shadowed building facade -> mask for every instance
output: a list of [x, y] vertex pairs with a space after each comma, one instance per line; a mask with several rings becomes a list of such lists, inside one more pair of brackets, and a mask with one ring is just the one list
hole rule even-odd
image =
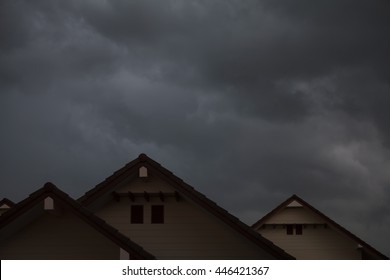
[[145, 248], [159, 259], [291, 259], [294, 258], [260, 235], [256, 234], [252, 229], [227, 212], [212, 201], [143, 153], [137, 158], [132, 161], [80, 198], [79, 202], [122, 233]]
[[116, 172], [76, 201], [50, 183], [33, 193], [29, 197], [8, 209], [0, 218], [0, 259], [181, 259], [293, 259], [295, 258], [257, 233], [212, 201], [146, 155], [141, 155]]
[[0, 217], [0, 259], [60, 259], [64, 260], [81, 259], [154, 259], [155, 257], [92, 213], [52, 184], [47, 182], [42, 188], [33, 193], [27, 198], [15, 205]]
[[358, 259], [389, 259], [387, 257], [365, 242], [325, 215], [305, 201], [296, 195], [293, 195], [270, 212], [252, 226], [253, 229], [279, 246], [292, 255], [299, 259], [329, 260], [334, 259], [338, 260], [343, 259], [351, 260]]
[[41, 188], [22, 201], [16, 204], [7, 199], [3, 199], [0, 204], [0, 259], [197, 259], [201, 260], [214, 259], [267, 259], [271, 260], [288, 259], [385, 259], [388, 258], [345, 229], [300, 198], [294, 195], [257, 222], [251, 228], [232, 215], [145, 154], [141, 154], [83, 195], [78, 200], [74, 200], [51, 183], [47, 183]]

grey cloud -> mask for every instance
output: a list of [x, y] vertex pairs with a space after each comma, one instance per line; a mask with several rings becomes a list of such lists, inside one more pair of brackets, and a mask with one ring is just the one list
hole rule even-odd
[[[328, 1], [321, 3], [306, 1], [181, 1], [1, 1], [0, 8], [0, 139], [2, 195], [19, 200], [50, 179], [73, 196], [79, 195], [140, 153], [146, 153], [250, 224], [295, 192], [331, 216], [344, 217], [340, 222], [375, 242], [376, 231], [382, 229], [387, 233], [385, 225], [389, 218], [388, 198], [390, 156], [388, 149], [389, 134], [387, 105], [390, 79], [388, 67], [389, 29], [388, 5], [387, 1]], [[388, 249], [384, 235], [377, 238], [377, 247]]]

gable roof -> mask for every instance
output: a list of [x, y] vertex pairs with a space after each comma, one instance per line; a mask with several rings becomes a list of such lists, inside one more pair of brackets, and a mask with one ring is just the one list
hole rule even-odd
[[132, 241], [127, 237], [88, 210], [79, 203], [60, 190], [52, 183], [46, 183], [42, 188], [34, 192], [28, 197], [15, 205], [11, 209], [0, 216], [0, 230], [4, 229], [7, 225], [16, 220], [24, 214], [31, 210], [46, 198], [49, 197], [56, 201], [61, 202], [61, 207], [66, 207], [66, 209], [72, 212], [81, 219], [123, 249], [127, 251], [132, 259], [155, 259], [154, 256], [146, 251], [140, 246]]
[[253, 242], [253, 243], [278, 259], [296, 259], [290, 255], [267, 239], [263, 237], [224, 209], [219, 206], [204, 195], [196, 190], [181, 179], [155, 161], [144, 154], [140, 154], [137, 158], [130, 162], [99, 184], [79, 198], [78, 201], [85, 206], [88, 206], [101, 197], [112, 193], [121, 182], [130, 176], [137, 173], [139, 168], [143, 166], [170, 184], [175, 190], [206, 210], [229, 226], [234, 230], [246, 238]]
[[267, 220], [275, 215], [281, 211], [286, 207], [292, 203], [297, 202], [306, 208], [310, 210], [319, 216], [330, 226], [336, 229], [347, 236], [352, 239], [357, 243], [362, 246], [363, 249], [377, 256], [382, 259], [389, 259], [387, 256], [381, 253], [371, 246], [346, 229], [324, 214], [315, 208], [304, 200], [298, 196], [294, 194], [289, 198], [267, 214], [251, 226], [255, 230], [259, 229], [262, 225], [266, 223]]
[[4, 206], [8, 206], [10, 208], [14, 206], [16, 204], [10, 200], [6, 198], [3, 198], [0, 202], [0, 207]]

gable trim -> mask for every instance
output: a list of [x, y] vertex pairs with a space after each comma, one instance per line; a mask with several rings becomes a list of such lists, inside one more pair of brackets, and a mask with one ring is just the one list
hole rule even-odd
[[6, 198], [3, 198], [0, 202], [0, 209], [9, 209], [15, 205], [15, 203], [10, 200]]
[[95, 200], [104, 195], [108, 195], [112, 193], [117, 185], [128, 176], [134, 174], [138, 175], [139, 168], [143, 166], [151, 173], [155, 174], [170, 184], [175, 190], [175, 194], [177, 193], [186, 197], [203, 208], [226, 224], [241, 235], [248, 239], [271, 255], [278, 259], [296, 259], [267, 239], [263, 237], [231, 214], [201, 193], [197, 191], [191, 186], [155, 161], [144, 154], [140, 154], [136, 159], [130, 162], [82, 196], [78, 200], [81, 204], [87, 207], [92, 204]]
[[366, 250], [370, 251], [378, 256], [382, 259], [389, 259], [388, 257], [377, 250], [346, 229], [336, 222], [327, 216], [298, 196], [294, 194], [292, 196], [268, 213], [263, 217], [252, 225], [253, 230], [258, 230], [261, 226], [265, 224], [267, 220], [290, 205], [291, 203], [296, 202], [307, 208], [322, 218], [328, 224], [339, 231], [346, 235], [350, 238], [354, 240], [356, 243], [361, 245]]
[[[0, 230], [22, 215], [27, 212], [39, 203], [43, 202], [48, 197], [60, 203], [62, 208], [63, 207], [69, 210], [84, 221], [120, 247], [128, 251], [132, 259], [156, 259], [153, 255], [146, 251], [140, 246], [98, 217], [84, 207], [79, 203], [60, 190], [52, 183], [46, 183], [42, 188], [33, 193], [28, 197], [17, 204], [8, 211], [3, 214], [0, 218]], [[43, 203], [41, 207], [45, 207]]]

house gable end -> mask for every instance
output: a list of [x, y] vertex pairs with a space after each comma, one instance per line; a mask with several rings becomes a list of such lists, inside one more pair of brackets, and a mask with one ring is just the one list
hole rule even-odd
[[[155, 258], [139, 246], [97, 217], [50, 183], [46, 183], [44, 187], [32, 194], [26, 199], [17, 204], [0, 218], [0, 254], [6, 259], [20, 258], [31, 259], [53, 258], [64, 259], [100, 259], [119, 258], [121, 249], [127, 251], [131, 258], [150, 259]], [[49, 253], [48, 255], [39, 255], [40, 250]], [[44, 249], [36, 250], [40, 244]]]
[[[223, 227], [242, 242], [247, 243], [258, 251], [262, 251], [264, 255], [256, 257], [261, 258], [291, 259], [292, 257], [251, 229], [212, 201], [156, 162], [142, 153], [138, 158], [127, 164], [83, 196], [78, 200], [84, 205], [91, 209], [99, 216], [120, 230], [126, 235], [133, 236], [137, 230], [142, 230], [139, 225], [131, 225], [131, 205], [144, 205], [144, 212], [143, 229], [147, 223], [151, 223], [152, 204], [166, 205], [164, 223], [174, 225], [173, 216], [182, 221], [176, 225], [175, 231], [180, 230], [189, 225], [212, 220], [214, 225], [218, 224]], [[140, 176], [140, 168], [146, 168], [148, 176]], [[134, 239], [148, 249], [149, 247], [142, 242]], [[149, 232], [153, 232], [153, 228], [160, 225], [152, 225]], [[149, 243], [153, 242], [154, 237], [150, 237]], [[182, 215], [188, 216], [186, 220]], [[214, 236], [213, 240], [219, 239]], [[211, 234], [220, 234], [217, 232]]]
[[[292, 253], [294, 253], [285, 246], [295, 246], [291, 239], [296, 240], [303, 237], [294, 237], [294, 229], [296, 229], [296, 224], [305, 229], [303, 230], [314, 234], [311, 238], [311, 244], [308, 249], [320, 251], [320, 247], [315, 250], [316, 243], [331, 249], [333, 245], [339, 248], [344, 247], [351, 252], [343, 256], [347, 258], [353, 258], [354, 255], [360, 258], [383, 259], [389, 259], [384, 255], [362, 240], [328, 217], [308, 203], [296, 195], [293, 195], [270, 212], [258, 221], [252, 225], [253, 229], [270, 239], [283, 248]], [[333, 255], [324, 253], [322, 258], [331, 259]], [[298, 247], [308, 246], [302, 243]], [[314, 260], [321, 257], [315, 257], [318, 255], [313, 255]], [[313, 233], [313, 229], [317, 229], [317, 233]], [[291, 231], [288, 230], [291, 224]]]

